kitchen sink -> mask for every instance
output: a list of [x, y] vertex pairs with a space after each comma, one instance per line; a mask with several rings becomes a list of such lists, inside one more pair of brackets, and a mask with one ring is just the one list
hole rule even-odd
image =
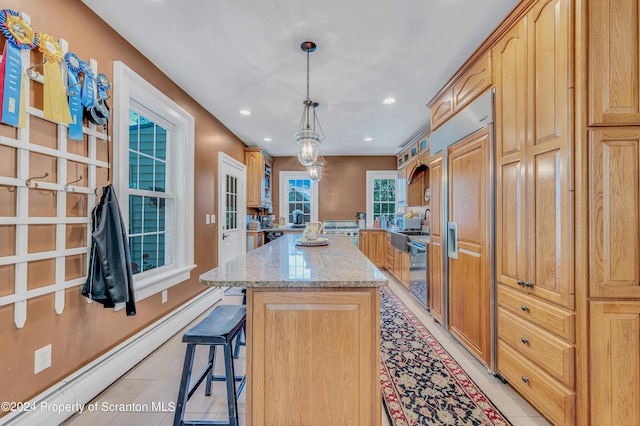
[[408, 244], [409, 236], [405, 234], [398, 231], [391, 231], [390, 235], [391, 237], [391, 245], [399, 250], [403, 252], [409, 252]]

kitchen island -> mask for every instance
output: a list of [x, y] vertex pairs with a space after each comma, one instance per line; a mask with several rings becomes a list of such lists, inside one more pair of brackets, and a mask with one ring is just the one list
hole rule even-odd
[[387, 279], [344, 235], [328, 235], [328, 246], [300, 247], [295, 244], [300, 235], [286, 235], [200, 276], [201, 283], [211, 286], [238, 286], [247, 288], [247, 425], [259, 426], [266, 425], [379, 425], [381, 421], [381, 393], [379, 377], [380, 312], [379, 307], [379, 287], [387, 285]]

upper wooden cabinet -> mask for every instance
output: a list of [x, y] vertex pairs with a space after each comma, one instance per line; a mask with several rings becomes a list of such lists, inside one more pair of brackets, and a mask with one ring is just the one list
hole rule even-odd
[[272, 167], [272, 159], [260, 148], [245, 148], [245, 164], [247, 167], [247, 185], [246, 206], [252, 208], [264, 208], [269, 209], [272, 205], [272, 179], [271, 175]]
[[640, 24], [638, 0], [599, 0], [588, 2], [588, 40], [589, 52], [588, 57], [589, 121], [590, 125], [613, 124], [640, 125]]
[[429, 106], [431, 113], [431, 131], [435, 130], [461, 109], [490, 87], [492, 83], [491, 52], [489, 51], [479, 59], [453, 83], [453, 86], [438, 98], [430, 103]]
[[574, 293], [571, 257], [573, 238], [571, 218], [573, 201], [570, 191], [572, 179], [572, 160], [570, 130], [572, 111], [570, 104], [572, 81], [570, 0], [550, 0], [537, 3], [517, 25], [503, 37], [494, 48], [496, 95], [497, 211], [497, 277], [500, 282], [568, 308], [574, 308]]
[[453, 98], [453, 89], [450, 89], [438, 99], [435, 102], [430, 108], [431, 112], [431, 127], [432, 131], [436, 129], [453, 115], [454, 111]]
[[489, 52], [480, 58], [468, 71], [463, 74], [453, 87], [453, 108], [455, 112], [459, 111], [462, 107], [466, 105], [491, 86], [492, 82], [491, 75], [492, 71], [491, 66], [491, 52]]
[[589, 220], [596, 232], [590, 233], [590, 297], [640, 298], [640, 199], [639, 187], [640, 165], [640, 128], [606, 128], [590, 130], [589, 144], [591, 163], [589, 191], [590, 216]]

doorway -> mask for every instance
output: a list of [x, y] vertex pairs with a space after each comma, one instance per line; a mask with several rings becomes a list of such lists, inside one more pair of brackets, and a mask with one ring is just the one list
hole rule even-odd
[[246, 166], [220, 151], [218, 165], [218, 215], [219, 219], [218, 246], [218, 266], [243, 255], [246, 251]]

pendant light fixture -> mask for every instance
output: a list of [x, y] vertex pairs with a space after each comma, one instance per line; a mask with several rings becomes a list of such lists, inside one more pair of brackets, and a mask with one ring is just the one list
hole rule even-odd
[[320, 105], [309, 98], [309, 54], [315, 51], [317, 47], [315, 43], [310, 41], [306, 41], [301, 44], [301, 48], [307, 55], [307, 74], [306, 99], [303, 101], [304, 107], [300, 125], [300, 129], [295, 135], [297, 143], [297, 155], [300, 163], [307, 167], [313, 166], [317, 159], [321, 140], [325, 139], [316, 114], [316, 108]]
[[319, 152], [317, 160], [311, 165], [307, 167], [307, 168], [311, 182], [317, 182], [321, 179], [323, 170], [325, 165], [325, 162], [323, 157]]

